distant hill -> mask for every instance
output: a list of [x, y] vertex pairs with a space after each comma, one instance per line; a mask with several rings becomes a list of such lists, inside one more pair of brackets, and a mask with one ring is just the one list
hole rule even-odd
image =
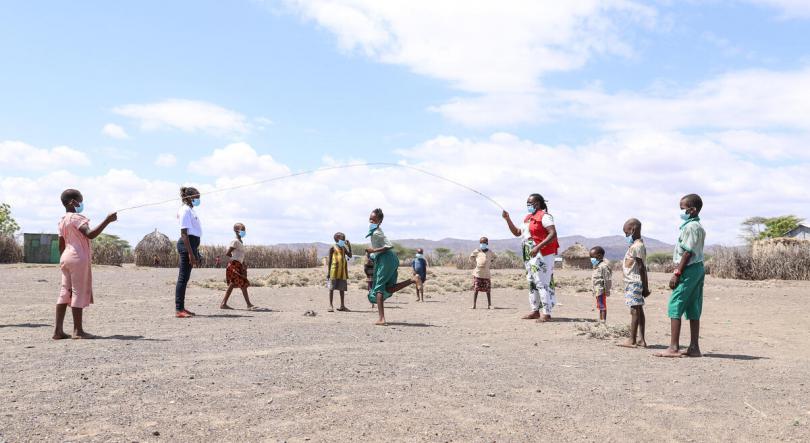
[[[612, 260], [621, 259], [626, 251], [627, 245], [624, 236], [611, 236], [595, 238], [589, 238], [582, 236], [575, 235], [560, 238], [561, 252], [578, 242], [588, 248], [599, 245], [605, 249], [607, 259]], [[447, 238], [439, 240], [413, 239], [392, 240], [407, 248], [423, 248], [427, 255], [439, 248], [446, 248], [458, 253], [467, 253], [478, 247], [478, 240], [471, 240]], [[510, 239], [490, 239], [490, 248], [495, 252], [507, 250], [519, 253], [521, 243], [519, 237]], [[317, 249], [319, 256], [325, 256], [332, 244], [317, 242], [315, 243], [290, 243], [273, 245], [280, 248], [296, 249], [313, 247]], [[643, 237], [649, 254], [659, 252], [671, 252], [675, 246], [653, 238]]]

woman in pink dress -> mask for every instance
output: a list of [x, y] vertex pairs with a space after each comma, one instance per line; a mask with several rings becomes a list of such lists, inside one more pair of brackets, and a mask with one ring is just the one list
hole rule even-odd
[[93, 303], [92, 278], [91, 270], [92, 254], [90, 241], [100, 235], [109, 224], [117, 220], [117, 214], [113, 213], [108, 215], [102, 224], [91, 230], [89, 226], [89, 219], [80, 215], [84, 208], [82, 194], [76, 189], [66, 189], [61, 196], [61, 200], [66, 212], [58, 226], [59, 231], [60, 267], [62, 274], [61, 288], [56, 307], [56, 321], [53, 339], [65, 339], [71, 337], [63, 332], [63, 325], [68, 305], [70, 305], [74, 323], [73, 339], [94, 338], [91, 334], [84, 332], [82, 324], [82, 310]]

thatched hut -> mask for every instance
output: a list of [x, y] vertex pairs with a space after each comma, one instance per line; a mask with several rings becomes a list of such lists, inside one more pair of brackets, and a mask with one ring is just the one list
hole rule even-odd
[[10, 235], [0, 234], [0, 263], [17, 263], [23, 261], [23, 251], [22, 249], [14, 237]]
[[137, 245], [134, 252], [136, 266], [167, 267], [176, 267], [178, 263], [178, 258], [175, 242], [171, 241], [169, 237], [155, 229], [155, 231], [145, 236]]
[[590, 269], [592, 266], [590, 260], [589, 250], [584, 246], [578, 243], [576, 243], [567, 249], [562, 253], [563, 263], [565, 268], [580, 269]]

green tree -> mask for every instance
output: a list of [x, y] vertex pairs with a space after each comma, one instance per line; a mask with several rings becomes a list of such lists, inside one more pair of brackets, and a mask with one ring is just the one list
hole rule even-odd
[[769, 218], [764, 222], [765, 226], [765, 230], [760, 235], [761, 239], [782, 237], [789, 231], [796, 228], [804, 220], [792, 215], [787, 215]]
[[416, 251], [415, 249], [405, 247], [398, 243], [393, 243], [393, 249], [396, 254], [400, 259], [404, 259], [411, 258], [415, 255]]
[[106, 245], [113, 246], [123, 251], [131, 250], [130, 244], [125, 240], [115, 235], [106, 234], [102, 233], [92, 241], [94, 246], [104, 246]]
[[750, 242], [760, 238], [760, 236], [766, 228], [765, 224], [768, 218], [759, 216], [755, 216], [749, 218], [742, 222], [741, 227], [741, 233], [740, 237], [750, 243]]
[[5, 203], [0, 203], [0, 235], [7, 235], [11, 236], [15, 234], [20, 228], [16, 221], [11, 214], [11, 208], [9, 204]]
[[673, 254], [666, 252], [658, 252], [647, 255], [647, 264], [655, 264], [662, 265], [673, 261]]

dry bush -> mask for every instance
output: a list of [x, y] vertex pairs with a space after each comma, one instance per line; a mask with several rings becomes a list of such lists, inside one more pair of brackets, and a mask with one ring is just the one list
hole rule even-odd
[[729, 278], [747, 280], [765, 280], [769, 279], [790, 280], [810, 280], [810, 242], [790, 239], [774, 239], [757, 242], [751, 247], [737, 248], [717, 248], [709, 263], [712, 275], [722, 278]]
[[[495, 254], [490, 266], [491, 269], [524, 269], [524, 264], [522, 258], [513, 253], [504, 253]], [[460, 270], [472, 270], [476, 263], [470, 258], [469, 254], [458, 254], [453, 257], [451, 265]]]
[[602, 339], [602, 340], [628, 337], [630, 336], [628, 324], [614, 325], [608, 325], [602, 322], [589, 322], [591, 323], [580, 324], [576, 326], [579, 335], [584, 335], [589, 338]]
[[0, 263], [18, 263], [23, 261], [23, 251], [21, 247], [12, 235], [0, 235]]
[[104, 265], [121, 266], [124, 259], [124, 249], [114, 244], [106, 243], [102, 243], [100, 244], [93, 244], [92, 259], [92, 263], [96, 265]]
[[[315, 248], [301, 249], [296, 250], [263, 246], [246, 246], [244, 263], [251, 268], [281, 268], [285, 269], [312, 268], [320, 267], [322, 263], [318, 256]], [[226, 254], [228, 247], [216, 245], [215, 246], [203, 245], [199, 250], [202, 260], [200, 267], [212, 268], [216, 266], [216, 257], [219, 256], [221, 261], [221, 267], [226, 267], [229, 260]]]

